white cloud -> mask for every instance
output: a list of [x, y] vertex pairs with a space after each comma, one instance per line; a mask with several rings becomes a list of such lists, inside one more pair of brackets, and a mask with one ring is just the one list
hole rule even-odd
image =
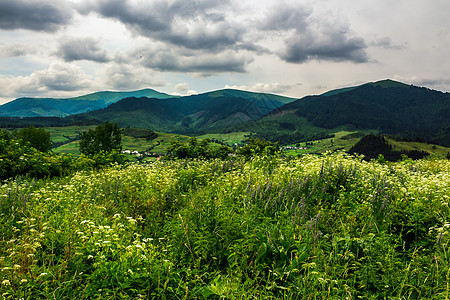
[[147, 69], [142, 66], [136, 66], [124, 64], [110, 64], [98, 72], [98, 84], [100, 89], [130, 90], [145, 88], [165, 87], [166, 84], [157, 73]]
[[7, 45], [3, 43], [0, 43], [0, 56], [7, 57], [18, 57], [36, 53], [36, 51], [32, 48], [24, 44], [20, 44], [18, 43]]
[[263, 83], [259, 82], [253, 85], [226, 85], [225, 88], [230, 89], [235, 89], [251, 91], [255, 92], [270, 93], [276, 94], [279, 93], [285, 93], [291, 89], [292, 87], [300, 85], [301, 84], [294, 85], [282, 84], [277, 82], [273, 83]]
[[34, 72], [28, 76], [19, 76], [15, 77], [11, 76], [0, 76], [0, 86], [5, 87], [0, 90], [0, 97], [4, 99], [8, 97], [31, 96], [47, 95], [48, 92], [57, 91], [64, 92], [82, 90], [91, 86], [92, 82], [80, 67], [73, 64], [63, 63], [53, 63], [45, 70], [39, 70]]
[[176, 94], [175, 92], [174, 94], [182, 96], [199, 94], [198, 93], [196, 90], [190, 89], [189, 83], [183, 82], [175, 85]]

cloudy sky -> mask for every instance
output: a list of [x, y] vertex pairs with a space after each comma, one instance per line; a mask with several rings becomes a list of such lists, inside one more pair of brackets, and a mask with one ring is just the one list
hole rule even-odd
[[66, 0], [0, 0], [0, 104], [23, 96], [46, 97], [70, 97], [101, 90], [134, 90], [144, 88], [152, 88], [162, 92], [185, 95], [230, 87], [254, 91], [275, 93], [299, 98], [309, 94], [317, 94], [332, 89], [388, 78], [444, 91], [450, 91], [450, 41], [449, 0], [285, 0]]

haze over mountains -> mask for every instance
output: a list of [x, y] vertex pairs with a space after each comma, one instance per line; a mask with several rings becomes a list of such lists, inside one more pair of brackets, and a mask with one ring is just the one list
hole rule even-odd
[[[122, 94], [111, 94], [115, 97], [103, 98], [106, 92], [96, 93], [82, 97], [56, 101], [40, 99], [35, 106], [32, 100], [22, 98], [0, 107], [0, 114], [5, 115], [11, 112], [15, 104], [24, 117], [36, 114], [43, 104], [67, 102], [67, 107], [54, 107], [67, 115], [76, 110], [89, 111], [81, 114], [75, 114], [62, 118], [39, 119], [40, 124], [54, 125], [81, 124], [96, 124], [107, 121], [118, 122], [121, 127], [130, 127], [147, 128], [158, 131], [192, 134], [214, 133], [240, 131], [252, 132], [263, 138], [284, 143], [289, 143], [325, 137], [341, 129], [379, 132], [446, 145], [450, 145], [450, 94], [389, 80], [384, 80], [372, 83], [330, 91], [321, 95], [311, 96], [295, 99], [271, 94], [257, 93], [235, 90], [222, 90], [196, 95], [177, 98], [151, 90], [145, 90]], [[2, 118], [0, 122], [13, 126], [20, 120]], [[28, 118], [19, 121], [32, 124], [38, 119]], [[119, 96], [127, 97], [118, 101]], [[148, 92], [147, 96], [141, 95]]]

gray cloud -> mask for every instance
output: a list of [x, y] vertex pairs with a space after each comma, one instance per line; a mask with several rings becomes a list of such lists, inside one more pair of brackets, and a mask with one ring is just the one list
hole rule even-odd
[[337, 33], [326, 36], [321, 39], [314, 37], [295, 36], [287, 40], [285, 49], [280, 53], [280, 57], [287, 62], [298, 63], [302, 63], [312, 59], [338, 61], [349, 61], [359, 63], [369, 62], [365, 50], [367, 47], [363, 39], [356, 37], [348, 37], [341, 33], [337, 32]]
[[403, 45], [395, 45], [392, 43], [392, 39], [390, 37], [386, 36], [387, 37], [378, 38], [370, 42], [370, 46], [383, 48], [388, 49], [403, 49], [406, 47]]
[[6, 45], [2, 43], [0, 43], [0, 56], [7, 57], [17, 57], [35, 53], [35, 50], [31, 48], [28, 46], [22, 44], [18, 44]]
[[26, 29], [36, 31], [44, 31], [53, 32], [60, 28], [60, 26], [68, 24], [70, 21], [72, 16], [71, 11], [62, 1], [49, 1], [27, 0], [0, 0], [0, 28], [9, 30], [20, 29]]
[[288, 62], [295, 63], [303, 63], [310, 60], [348, 61], [360, 63], [369, 61], [366, 52], [367, 46], [363, 38], [359, 37], [351, 36], [349, 27], [337, 21], [333, 22], [328, 21], [326, 17], [316, 18], [312, 16], [312, 9], [304, 6], [294, 6], [281, 2], [271, 10], [263, 21], [259, 23], [259, 28], [274, 34], [287, 36], [284, 39], [283, 49], [277, 52], [280, 58]]
[[85, 38], [67, 38], [60, 41], [60, 44], [56, 54], [67, 62], [75, 61], [80, 60], [88, 60], [102, 63], [110, 60], [106, 51], [99, 46], [99, 41], [93, 38], [87, 37]]
[[277, 6], [273, 6], [268, 14], [264, 19], [259, 22], [258, 27], [263, 30], [288, 30], [293, 29], [299, 31], [307, 29], [308, 25], [307, 19], [312, 14], [312, 9], [303, 5], [295, 6], [288, 5], [282, 1], [277, 3]]
[[232, 72], [241, 73], [245, 72], [245, 67], [253, 61], [253, 57], [231, 50], [218, 53], [210, 53], [198, 50], [188, 50], [178, 47], [168, 47], [162, 46], [154, 48], [141, 48], [134, 51], [129, 57], [139, 57], [138, 63], [150, 68], [162, 71], [187, 72], [200, 73], [205, 76], [219, 72]]
[[100, 76], [101, 80], [109, 87], [114, 89], [123, 90], [128, 90], [149, 87], [158, 87], [166, 85], [166, 83], [158, 78], [154, 72], [150, 71], [144, 67], [140, 66], [132, 66], [125, 64], [109, 64], [103, 69], [99, 71]]
[[200, 49], [217, 52], [241, 43], [243, 35], [246, 31], [246, 27], [227, 19], [223, 11], [231, 10], [230, 2], [221, 0], [193, 1], [178, 0], [171, 2], [158, 0], [141, 3], [139, 7], [127, 0], [103, 0], [81, 6], [77, 9], [82, 13], [95, 12], [105, 17], [119, 20], [130, 29], [141, 35], [190, 49]]
[[[145, 65], [158, 70], [193, 72], [244, 72], [247, 61], [239, 55], [229, 56], [230, 51], [238, 53], [242, 51], [256, 55], [275, 53], [286, 62], [295, 63], [302, 63], [311, 60], [346, 61], [358, 63], [369, 62], [366, 52], [367, 45], [361, 37], [351, 35], [349, 28], [340, 22], [330, 22], [325, 19], [328, 17], [314, 18], [312, 7], [301, 4], [289, 4], [282, 1], [271, 7], [266, 15], [252, 20], [249, 16], [239, 19], [239, 13], [230, 1], [217, 0], [195, 1], [175, 0], [171, 2], [160, 0], [136, 3], [129, 0], [99, 0], [78, 7], [79, 12], [86, 14], [92, 12], [107, 18], [118, 20], [134, 33], [171, 45], [169, 51], [146, 54]], [[282, 38], [281, 46], [276, 51], [257, 44], [261, 37]], [[183, 52], [174, 54], [173, 46], [177, 52], [182, 48], [197, 51], [194, 53]], [[217, 54], [211, 58], [210, 54]], [[228, 60], [223, 58], [228, 56]]]

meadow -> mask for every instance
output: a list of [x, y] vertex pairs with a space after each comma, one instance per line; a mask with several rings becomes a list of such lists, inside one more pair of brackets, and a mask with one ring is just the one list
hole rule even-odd
[[321, 156], [305, 155], [300, 157], [256, 156], [249, 159], [234, 157], [227, 160], [163, 160], [148, 164], [114, 165], [101, 170], [79, 172], [67, 177], [39, 180], [18, 179], [5, 182], [0, 187], [0, 232], [0, 291], [4, 299], [250, 299], [450, 299], [450, 160], [435, 158], [414, 161], [407, 159], [394, 163], [381, 163], [339, 153], [327, 153]]

